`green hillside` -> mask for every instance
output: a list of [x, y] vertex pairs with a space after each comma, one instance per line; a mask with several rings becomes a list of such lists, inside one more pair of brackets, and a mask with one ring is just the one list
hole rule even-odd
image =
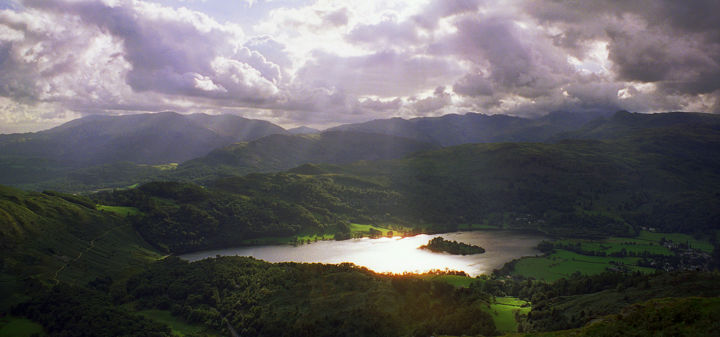
[[214, 150], [206, 156], [188, 161], [179, 166], [178, 170], [172, 174], [172, 178], [189, 179], [205, 179], [219, 176], [240, 175], [256, 172], [275, 172], [290, 169], [303, 164], [310, 163], [345, 164], [361, 160], [367, 161], [400, 158], [412, 153], [437, 148], [434, 145], [400, 137], [360, 132], [346, 132], [334, 131], [316, 134], [302, 135], [272, 135], [251, 142], [234, 144]]
[[95, 278], [109, 276], [117, 279], [159, 258], [159, 254], [139, 236], [125, 218], [110, 212], [96, 210], [94, 202], [82, 197], [51, 192], [42, 193], [28, 192], [0, 186], [0, 247], [3, 251], [1, 277], [3, 295], [2, 308], [7, 309], [23, 292], [23, 288], [32, 287], [36, 284], [53, 284], [60, 282], [83, 285]]

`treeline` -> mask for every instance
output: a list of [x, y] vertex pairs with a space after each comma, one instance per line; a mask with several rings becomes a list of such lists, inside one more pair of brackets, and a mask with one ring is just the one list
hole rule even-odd
[[488, 313], [489, 295], [477, 289], [456, 289], [447, 283], [427, 281], [413, 275], [399, 276], [383, 276], [350, 264], [331, 265], [286, 263], [272, 264], [244, 257], [223, 257], [190, 263], [171, 257], [153, 265], [148, 271], [127, 280], [126, 294], [115, 294], [124, 301], [134, 301], [142, 307], [168, 310], [190, 322], [227, 332], [227, 323], [243, 336], [425, 336], [442, 334], [451, 335], [496, 335], [492, 317]]
[[24, 316], [42, 325], [45, 331], [51, 336], [91, 336], [106, 337], [127, 336], [172, 337], [170, 329], [165, 325], [139, 315], [131, 313], [127, 310], [113, 304], [108, 296], [101, 292], [82, 287], [72, 286], [62, 283], [50, 289], [36, 294], [30, 300], [15, 307], [12, 311], [13, 315]]
[[287, 237], [303, 233], [337, 233], [340, 238], [349, 237], [350, 231], [348, 226], [350, 222], [379, 223], [390, 220], [389, 211], [398, 205], [400, 196], [396, 193], [378, 188], [372, 185], [362, 185], [352, 182], [341, 185], [326, 177], [307, 177], [295, 174], [275, 174], [228, 178], [215, 181], [212, 186], [206, 188], [190, 183], [168, 182], [152, 182], [133, 189], [96, 193], [91, 196], [100, 204], [131, 206], [138, 208], [143, 214], [132, 219], [136, 228], [147, 240], [163, 250], [179, 253], [196, 250], [236, 245], [243, 240], [271, 236]]
[[456, 255], [463, 255], [480, 254], [485, 252], [485, 249], [481, 247], [476, 245], [472, 245], [460, 242], [454, 241], [446, 240], [442, 237], [437, 237], [430, 240], [427, 245], [424, 245], [419, 248], [429, 250], [433, 252], [445, 252]]

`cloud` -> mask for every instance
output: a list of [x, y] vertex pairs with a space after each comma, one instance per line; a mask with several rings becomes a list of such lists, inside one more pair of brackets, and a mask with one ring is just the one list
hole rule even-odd
[[451, 104], [452, 100], [450, 94], [446, 92], [446, 87], [440, 86], [434, 90], [432, 95], [424, 98], [418, 99], [414, 97], [410, 99], [410, 108], [420, 115], [423, 116], [429, 115], [429, 113], [436, 112]]
[[564, 48], [577, 48], [593, 40], [607, 41], [607, 47], [615, 78], [620, 81], [651, 83], [663, 94], [686, 96], [683, 100], [693, 97], [697, 100], [702, 100], [700, 94], [713, 96], [716, 101], [714, 111], [719, 112], [716, 107], [720, 101], [720, 83], [717, 79], [720, 74], [720, 32], [717, 24], [720, 20], [720, 2], [709, 0], [682, 2], [663, 0], [647, 0], [627, 2], [558, 2], [546, 1], [526, 3], [525, 10], [544, 24], [560, 31], [556, 44]]
[[245, 10], [261, 16], [252, 21], [221, 22], [202, 12], [181, 7], [203, 8], [211, 4], [176, 3], [169, 7], [145, 0], [24, 0], [21, 6], [11, 1], [0, 7], [0, 120], [14, 130], [56, 122], [74, 115], [166, 110], [215, 113], [231, 112], [293, 125], [310, 124], [321, 126], [394, 116], [411, 117], [470, 111], [534, 116], [557, 110], [593, 111], [626, 109], [636, 111], [697, 110], [720, 112], [720, 4], [716, 1], [679, 2], [667, 0], [609, 1], [512, 0], [501, 3], [476, 0], [394, 0], [378, 2], [316, 0], [309, 3], [265, 1]]
[[400, 53], [390, 50], [385, 50], [366, 55], [343, 57], [324, 52], [314, 52], [313, 59], [305, 64], [297, 73], [297, 77], [306, 83], [312, 83], [317, 86], [342, 88], [345, 92], [356, 95], [401, 96], [411, 95], [420, 90], [427, 90], [459, 76], [462, 70], [457, 64], [448, 60], [428, 55], [415, 55], [407, 53]]

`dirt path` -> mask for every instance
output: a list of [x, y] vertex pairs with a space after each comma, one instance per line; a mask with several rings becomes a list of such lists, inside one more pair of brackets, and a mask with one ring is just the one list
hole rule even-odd
[[112, 231], [117, 229], [123, 226], [127, 226], [124, 224], [109, 229], [96, 237], [89, 241], [89, 246], [85, 250], [80, 252], [77, 257], [76, 257], [59, 268], [54, 274], [52, 279], [56, 285], [60, 282], [58, 278], [59, 274], [67, 267], [74, 262], [80, 259], [84, 254], [91, 250], [95, 247], [95, 242], [108, 234]]

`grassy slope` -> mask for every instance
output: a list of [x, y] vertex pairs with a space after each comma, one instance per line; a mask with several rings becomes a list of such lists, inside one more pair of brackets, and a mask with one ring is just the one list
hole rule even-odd
[[[138, 270], [148, 263], [160, 257], [133, 229], [122, 217], [90, 208], [93, 204], [86, 200], [68, 195], [53, 195], [23, 191], [0, 186], [0, 244], [5, 252], [2, 257], [3, 266], [0, 279], [3, 285], [3, 291], [16, 295], [20, 294], [26, 278], [33, 277], [43, 282], [51, 284], [61, 281], [82, 285], [97, 277], [109, 275], [114, 278], [118, 278], [132, 270]], [[3, 311], [20, 298], [3, 297], [2, 306]]]
[[30, 337], [36, 334], [39, 335], [45, 335], [42, 326], [25, 318], [9, 316], [4, 317], [0, 318], [0, 337]]
[[564, 250], [558, 249], [558, 251], [547, 256], [524, 258], [517, 262], [513, 274], [549, 281], [554, 281], [564, 277], [566, 278], [575, 272], [579, 272], [590, 275], [601, 273], [612, 266], [611, 261], [623, 264], [630, 267], [631, 270], [636, 270], [646, 272], [651, 272], [655, 269], [634, 266], [640, 258], [634, 257], [610, 257], [588, 256]]
[[516, 312], [523, 314], [527, 314], [531, 308], [528, 302], [512, 297], [495, 297], [495, 303], [491, 304], [490, 308], [496, 327], [499, 332], [516, 332], [518, 324], [515, 318]]
[[173, 334], [181, 337], [202, 332], [210, 336], [215, 336], [214, 334], [208, 333], [206, 328], [202, 326], [190, 324], [181, 318], [172, 315], [170, 311], [154, 309], [143, 310], [137, 311], [138, 314], [165, 324], [171, 328]]

